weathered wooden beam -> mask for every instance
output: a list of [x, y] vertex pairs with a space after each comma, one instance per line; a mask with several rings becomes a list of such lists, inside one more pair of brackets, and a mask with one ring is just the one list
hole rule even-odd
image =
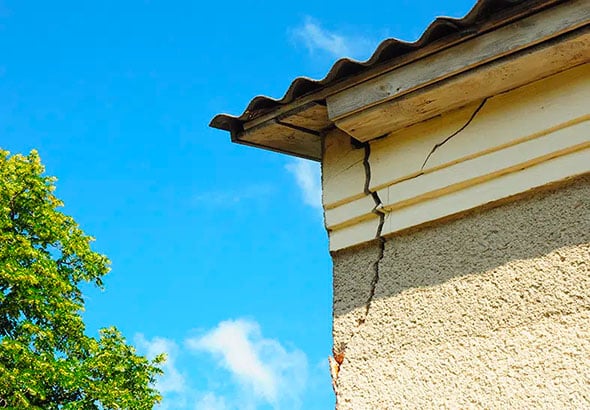
[[267, 122], [259, 126], [240, 133], [238, 138], [234, 142], [261, 148], [282, 153], [286, 153], [294, 156], [317, 161], [321, 161], [321, 139], [316, 131], [308, 132], [301, 129], [280, 123], [275, 119]]
[[315, 102], [311, 102], [292, 111], [270, 119], [254, 127], [250, 127], [239, 133], [234, 142], [267, 149], [317, 161], [321, 160], [321, 131], [333, 124], [328, 120], [326, 106]]
[[413, 92], [337, 120], [336, 125], [360, 141], [368, 141], [396, 131], [474, 102], [518, 87], [590, 61], [590, 28], [583, 28], [560, 37], [452, 77]]
[[[583, 28], [590, 24], [590, 1], [576, 0], [559, 5], [424, 58], [327, 97], [328, 117], [361, 141], [369, 140], [390, 131], [441, 113], [448, 102], [453, 103], [452, 109], [468, 103], [486, 94], [491, 95], [519, 86], [572, 66], [572, 61], [586, 62], [578, 53], [584, 53], [587, 60], [588, 46]], [[550, 40], [575, 31], [577, 38], [568, 38], [568, 44], [561, 46]], [[440, 83], [446, 84], [449, 96], [437, 89], [431, 95], [427, 92]], [[391, 123], [390, 130], [378, 130], [382, 123]], [[556, 47], [552, 53], [547, 47]], [[530, 55], [526, 61], [519, 59]], [[374, 114], [365, 119], [364, 114]], [[365, 125], [376, 130], [366, 130]], [[376, 111], [371, 109], [376, 107], [381, 107]], [[548, 60], [546, 65], [541, 59]], [[399, 102], [400, 106], [391, 105]], [[534, 50], [537, 54], [531, 55]]]

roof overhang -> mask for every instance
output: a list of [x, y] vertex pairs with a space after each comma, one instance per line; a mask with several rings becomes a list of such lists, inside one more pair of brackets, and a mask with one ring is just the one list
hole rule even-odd
[[471, 103], [518, 87], [580, 64], [590, 61], [590, 3], [586, 0], [559, 1], [555, 0], [479, 0], [472, 10], [462, 19], [439, 18], [432, 23], [416, 43], [406, 43], [393, 39], [382, 42], [368, 62], [361, 63], [345, 59], [338, 61], [323, 81], [296, 78], [281, 101], [257, 96], [240, 117], [219, 114], [210, 122], [212, 127], [229, 131], [234, 142], [314, 160], [321, 160], [322, 150], [321, 135], [335, 125], [360, 142], [366, 142]]

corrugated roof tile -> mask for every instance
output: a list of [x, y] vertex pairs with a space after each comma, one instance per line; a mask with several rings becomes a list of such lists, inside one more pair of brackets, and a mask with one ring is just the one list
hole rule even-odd
[[239, 116], [224, 114], [216, 115], [209, 124], [212, 127], [237, 133], [243, 129], [243, 124], [300, 98], [319, 91], [351, 77], [359, 75], [375, 67], [392, 64], [401, 57], [407, 55], [435, 42], [454, 36], [467, 36], [477, 30], [479, 25], [490, 20], [495, 15], [528, 5], [542, 6], [557, 3], [559, 0], [479, 0], [464, 18], [439, 17], [432, 22], [416, 42], [406, 42], [396, 39], [387, 39], [380, 43], [370, 58], [363, 62], [345, 58], [338, 60], [323, 79], [317, 80], [301, 77], [295, 79], [281, 99], [275, 99], [264, 96], [258, 96], [252, 99], [243, 113]]

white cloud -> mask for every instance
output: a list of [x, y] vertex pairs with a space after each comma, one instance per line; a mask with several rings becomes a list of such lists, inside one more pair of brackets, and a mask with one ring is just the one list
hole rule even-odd
[[143, 334], [137, 334], [134, 339], [137, 346], [140, 351], [144, 352], [149, 359], [153, 359], [158, 355], [164, 353], [166, 356], [166, 361], [163, 366], [164, 375], [157, 380], [156, 387], [162, 394], [173, 393], [181, 393], [185, 391], [186, 387], [186, 383], [185, 378], [178, 370], [175, 362], [178, 348], [175, 342], [171, 340], [159, 337], [155, 337], [149, 341]]
[[255, 407], [256, 403], [264, 403], [269, 404], [275, 408], [298, 408], [307, 380], [307, 358], [305, 354], [297, 349], [287, 350], [281, 343], [276, 340], [263, 337], [258, 324], [253, 321], [240, 319], [220, 322], [217, 327], [200, 337], [188, 339], [185, 344], [195, 352], [207, 352], [217, 359], [218, 365], [228, 371], [239, 386], [243, 396], [240, 400], [244, 407]]
[[[315, 389], [317, 383], [312, 380], [308, 384], [309, 372], [313, 378], [319, 377], [314, 366], [309, 370], [307, 356], [297, 348], [287, 348], [277, 340], [263, 337], [259, 324], [255, 321], [240, 319], [220, 322], [217, 326], [200, 336], [186, 339], [181, 343], [162, 337], [147, 338], [140, 333], [135, 336], [134, 341], [139, 351], [151, 359], [162, 353], [167, 354], [167, 360], [163, 366], [164, 374], [157, 380], [156, 387], [164, 397], [157, 410], [253, 410], [262, 406], [269, 406], [275, 409], [300, 409], [304, 393], [310, 393], [309, 388]], [[217, 362], [218, 366], [211, 366], [210, 358]], [[192, 373], [186, 373], [187, 369], [192, 369]]]
[[373, 50], [375, 42], [361, 36], [355, 35], [346, 35], [339, 33], [333, 32], [323, 28], [318, 21], [308, 16], [301, 25], [291, 30], [291, 36], [297, 42], [301, 42], [308, 50], [312, 54], [318, 51], [326, 53], [335, 58], [349, 57], [356, 58], [362, 58], [368, 56]]
[[207, 392], [195, 402], [194, 410], [229, 410], [229, 407], [225, 399], [225, 398], [215, 395], [216, 394], [212, 392]]
[[346, 38], [340, 35], [331, 32], [322, 28], [315, 20], [307, 16], [303, 24], [293, 30], [293, 35], [297, 40], [302, 41], [311, 53], [315, 52], [317, 50], [325, 51], [335, 57], [342, 57], [350, 54], [350, 48]]
[[301, 191], [304, 203], [315, 208], [321, 209], [322, 205], [321, 200], [322, 193], [321, 188], [321, 174], [319, 165], [310, 161], [301, 159], [296, 159], [295, 161], [286, 165], [286, 169], [294, 176], [297, 184]]

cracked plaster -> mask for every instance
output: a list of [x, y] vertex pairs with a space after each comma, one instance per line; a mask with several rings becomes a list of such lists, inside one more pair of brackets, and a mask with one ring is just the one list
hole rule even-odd
[[590, 406], [590, 333], [590, 244], [590, 176], [586, 176], [489, 210], [472, 211], [460, 219], [376, 241], [368, 245], [334, 253], [334, 347], [340, 361], [334, 382], [339, 409], [376, 408], [398, 408], [541, 407], [561, 408]]

